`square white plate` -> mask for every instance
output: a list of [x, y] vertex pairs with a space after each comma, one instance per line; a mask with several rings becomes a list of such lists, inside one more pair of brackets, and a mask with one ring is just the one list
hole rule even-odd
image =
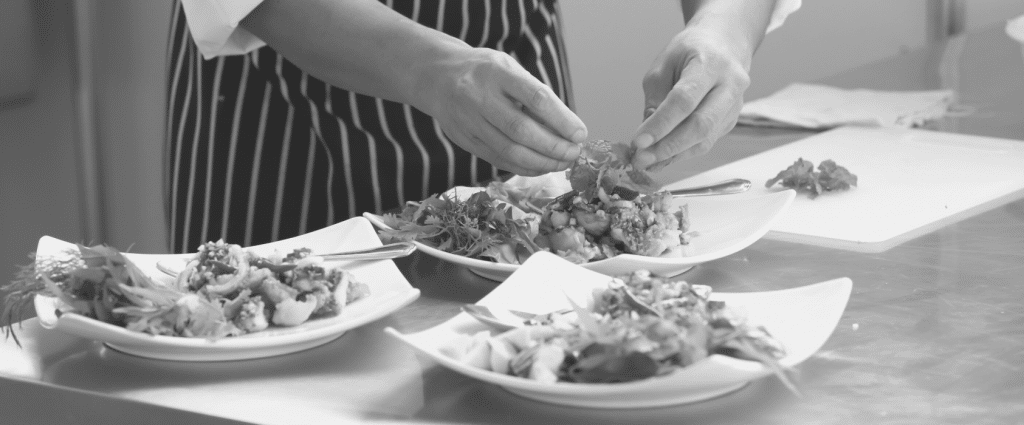
[[[765, 235], [794, 200], [795, 191], [785, 190], [758, 196], [732, 195], [674, 198], [673, 205], [688, 205], [692, 230], [697, 233], [686, 247], [682, 257], [654, 257], [626, 254], [580, 265], [587, 269], [612, 276], [627, 273], [637, 269], [646, 269], [663, 276], [675, 276], [698, 264], [728, 256], [749, 246]], [[518, 269], [520, 265], [504, 264], [452, 254], [414, 241], [419, 250], [431, 256], [467, 267], [475, 273], [491, 280], [502, 281]], [[380, 228], [388, 228], [376, 214], [364, 213], [364, 217]]]
[[[271, 327], [266, 330], [237, 337], [229, 337], [216, 339], [158, 336], [132, 331], [77, 314], [55, 315], [56, 298], [37, 296], [35, 300], [37, 315], [44, 326], [77, 336], [102, 342], [118, 351], [149, 358], [184, 361], [214, 361], [252, 359], [292, 353], [324, 344], [337, 338], [347, 331], [383, 317], [409, 304], [419, 297], [420, 291], [409, 284], [392, 260], [362, 262], [337, 262], [337, 266], [350, 270], [358, 280], [369, 285], [370, 296], [345, 306], [338, 316], [314, 319], [294, 327]], [[370, 223], [360, 216], [316, 231], [284, 240], [247, 248], [262, 254], [268, 254], [276, 250], [285, 253], [297, 248], [308, 247], [315, 253], [326, 253], [379, 246], [381, 243]], [[157, 261], [170, 258], [187, 258], [192, 254], [175, 254], [167, 255], [126, 253], [127, 257], [150, 277], [166, 284], [173, 280], [156, 268]], [[76, 249], [75, 245], [45, 235], [38, 243], [36, 258], [59, 255], [69, 249]]]
[[[471, 335], [488, 328], [464, 312], [446, 322], [422, 332], [405, 335], [392, 328], [385, 330], [442, 365], [467, 376], [499, 386], [525, 397], [551, 403], [596, 408], [635, 408], [674, 405], [707, 399], [739, 389], [748, 382], [770, 375], [772, 371], [760, 363], [716, 354], [694, 364], [666, 375], [633, 382], [612, 384], [544, 383], [481, 369], [459, 362], [443, 354], [440, 349], [462, 334]], [[785, 367], [792, 367], [804, 361], [823, 346], [830, 336], [842, 315], [852, 290], [852, 281], [846, 277], [786, 290], [744, 293], [712, 293], [711, 299], [724, 301], [728, 307], [742, 311], [751, 322], [761, 324], [784, 345], [787, 353], [779, 362]], [[583, 306], [593, 289], [607, 284], [609, 278], [597, 272], [580, 267], [549, 253], [538, 253], [477, 304], [487, 306], [496, 306], [536, 313], [543, 313], [569, 307], [566, 295]]]

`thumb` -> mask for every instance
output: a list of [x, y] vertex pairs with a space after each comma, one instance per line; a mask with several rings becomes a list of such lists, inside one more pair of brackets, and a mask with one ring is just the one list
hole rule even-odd
[[670, 79], [653, 76], [648, 76], [643, 83], [643, 89], [645, 98], [643, 119], [645, 120], [650, 117], [662, 103], [671, 89], [673, 85]]
[[644, 78], [642, 84], [645, 97], [643, 115], [643, 120], [632, 140], [632, 145], [643, 149], [651, 145], [654, 141], [652, 135], [641, 133], [640, 129], [644, 127], [642, 122], [646, 122], [664, 101], [673, 86], [673, 81], [661, 72], [649, 72]]

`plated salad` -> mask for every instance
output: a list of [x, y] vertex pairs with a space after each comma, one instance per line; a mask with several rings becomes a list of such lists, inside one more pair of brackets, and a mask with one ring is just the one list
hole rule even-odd
[[487, 370], [544, 382], [609, 383], [634, 381], [667, 374], [702, 360], [712, 354], [721, 354], [760, 362], [771, 368], [794, 390], [778, 362], [785, 354], [785, 348], [762, 327], [748, 322], [722, 302], [708, 299], [712, 288], [701, 285], [692, 285], [680, 280], [674, 281], [641, 270], [611, 279], [607, 286], [594, 291], [591, 302], [586, 306], [573, 305], [574, 312], [563, 315], [550, 314], [525, 322], [523, 326], [495, 335], [486, 330], [472, 335], [462, 334], [440, 349], [442, 353], [456, 360]]
[[[369, 295], [369, 287], [347, 271], [326, 266], [323, 260], [304, 248], [289, 253], [259, 256], [236, 245], [218, 241], [203, 244], [171, 286], [151, 279], [123, 254], [108, 246], [79, 246], [53, 258], [40, 258], [20, 271], [14, 281], [2, 288], [8, 294], [4, 300], [3, 316], [10, 324], [20, 321], [36, 295], [58, 298], [61, 306], [57, 314], [75, 313], [132, 330], [157, 335], [214, 339], [258, 332], [272, 326], [296, 326], [312, 318], [335, 316], [347, 305]], [[7, 328], [8, 335], [13, 335], [12, 327]]]
[[593, 141], [585, 144], [580, 157], [566, 175], [572, 190], [557, 197], [545, 199], [535, 195], [540, 188], [517, 188], [502, 182], [493, 182], [485, 189], [464, 197], [457, 192], [435, 195], [418, 202], [409, 202], [401, 213], [383, 215], [382, 222], [391, 228], [379, 230], [385, 241], [417, 241], [450, 253], [507, 264], [520, 264], [537, 251], [549, 251], [578, 264], [610, 258], [624, 253], [656, 257], [685, 255], [685, 247], [693, 236], [686, 206], [672, 207], [670, 193], [655, 191], [654, 182], [643, 171], [633, 170], [628, 160], [633, 154], [627, 146], [606, 141]]

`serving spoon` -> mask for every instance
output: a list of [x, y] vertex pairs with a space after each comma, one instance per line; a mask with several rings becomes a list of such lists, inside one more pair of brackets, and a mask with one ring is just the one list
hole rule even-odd
[[687, 188], [671, 190], [668, 192], [672, 195], [677, 197], [684, 196], [701, 196], [718, 195], [742, 193], [748, 190], [751, 186], [751, 181], [744, 179], [731, 179], [709, 185]]
[[[407, 256], [411, 254], [416, 250], [416, 246], [410, 242], [395, 242], [377, 247], [326, 254], [314, 254], [314, 256], [322, 257], [327, 261], [338, 261], [345, 260], [362, 261], [379, 260], [399, 258]], [[177, 277], [186, 267], [187, 261], [177, 259], [173, 260], [165, 259], [157, 262], [156, 266], [158, 270], [172, 277]]]

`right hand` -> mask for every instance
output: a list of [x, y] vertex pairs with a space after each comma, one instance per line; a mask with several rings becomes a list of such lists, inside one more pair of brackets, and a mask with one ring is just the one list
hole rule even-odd
[[501, 169], [525, 176], [536, 176], [569, 168], [579, 155], [580, 146], [587, 138], [587, 127], [558, 97], [551, 88], [539, 81], [507, 54], [487, 48], [472, 48], [467, 46], [450, 55], [439, 58], [425, 68], [419, 86], [418, 101], [413, 105], [432, 116], [451, 140], [469, 152]]

